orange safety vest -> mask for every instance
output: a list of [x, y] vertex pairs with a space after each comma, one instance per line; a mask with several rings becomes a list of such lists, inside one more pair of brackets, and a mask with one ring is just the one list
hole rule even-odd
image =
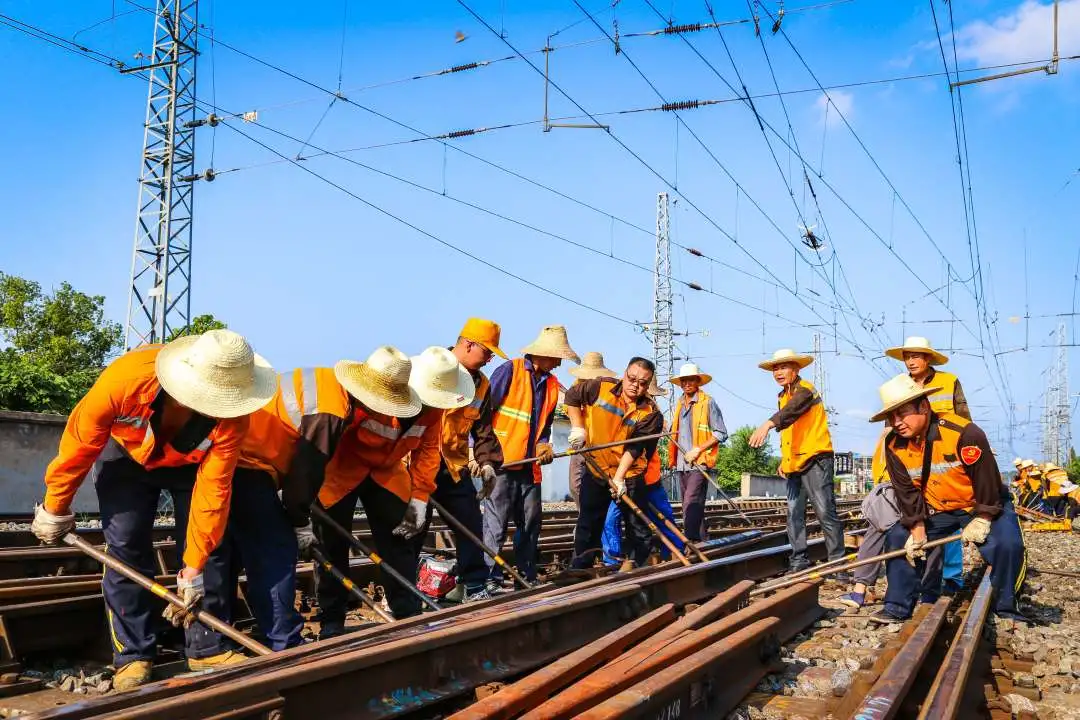
[[[692, 442], [695, 447], [702, 447], [711, 440], [715, 438], [710, 423], [710, 412], [711, 399], [709, 395], [699, 389], [691, 411], [692, 435]], [[669, 456], [668, 463], [669, 467], [676, 467], [678, 458], [679, 450], [676, 444], [679, 437], [681, 418], [688, 399], [685, 394], [680, 399], [675, 409], [672, 428], [673, 442]], [[696, 462], [708, 468], [713, 468], [717, 462], [719, 445], [715, 445], [700, 455]]]
[[124, 354], [107, 367], [69, 415], [56, 458], [50, 463], [45, 474], [46, 493], [44, 503], [51, 512], [66, 512], [75, 494], [96, 460], [111, 438], [127, 456], [148, 470], [159, 468], [198, 465], [183, 560], [186, 565], [201, 570], [209, 555], [221, 541], [227, 521], [231, 492], [232, 477], [249, 424], [249, 416], [219, 420], [206, 438], [192, 452], [180, 453], [168, 443], [158, 443], [151, 426], [152, 404], [161, 391], [154, 364], [163, 345], [148, 345]]
[[[512, 359], [512, 378], [502, 405], [493, 409], [493, 430], [501, 445], [505, 463], [511, 463], [525, 458], [531, 440], [542, 430], [548, 419], [554, 412], [558, 401], [558, 380], [550, 373], [546, 379], [543, 403], [539, 417], [539, 427], [532, 427], [533, 391], [531, 374], [525, 367], [525, 359]], [[541, 467], [535, 462], [532, 466], [534, 482], [540, 485], [542, 477]]]
[[[800, 377], [796, 381], [795, 386], [808, 389], [813, 394], [813, 404], [794, 423], [780, 432], [781, 442], [781, 469], [785, 474], [797, 472], [815, 456], [833, 451], [824, 405], [813, 385]], [[793, 396], [790, 388], [786, 388], [779, 393], [778, 406], [782, 410]]]
[[[590, 444], [603, 444], [627, 439], [636, 425], [657, 410], [655, 404], [649, 399], [629, 406], [614, 390], [618, 383], [605, 379], [600, 381], [600, 388], [596, 402], [585, 408], [585, 425]], [[596, 463], [609, 477], [613, 477], [625, 452], [622, 445], [591, 452], [591, 456]], [[643, 453], [634, 462], [626, 473], [625, 478], [632, 478], [642, 475], [651, 459]], [[654, 452], [653, 456], [658, 456], [659, 452]]]
[[441, 447], [442, 457], [455, 483], [460, 481], [462, 472], [469, 462], [469, 439], [472, 427], [481, 414], [481, 407], [490, 390], [490, 383], [483, 374], [479, 372], [479, 381], [474, 399], [470, 404], [460, 408], [444, 411], [442, 420], [441, 439]]
[[649, 461], [646, 467], [645, 474], [645, 479], [646, 485], [654, 485], [660, 482], [662, 473], [662, 465], [659, 451], [657, 451]]
[[1062, 496], [1061, 489], [1061, 484], [1068, 480], [1068, 472], [1058, 466], [1053, 468], [1044, 470], [1043, 475], [1046, 485], [1046, 497], [1058, 497]]
[[937, 511], [971, 510], [975, 507], [974, 489], [960, 457], [958, 445], [961, 432], [971, 422], [954, 414], [946, 414], [937, 417], [937, 430], [940, 436], [932, 442], [930, 474], [925, 489], [922, 484], [924, 453], [923, 448], [915, 448], [913, 443], [905, 443], [903, 447], [897, 447], [898, 440], [894, 438], [889, 445], [907, 470], [912, 483], [918, 488], [922, 488], [927, 506]]
[[872, 457], [871, 468], [871, 480], [875, 485], [889, 480], [888, 474], [885, 450], [887, 440], [891, 434], [891, 428], [886, 428], [879, 438]]
[[240, 467], [266, 471], [280, 484], [289, 471], [300, 436], [302, 417], [316, 414], [329, 414], [348, 420], [352, 412], [352, 401], [347, 391], [337, 380], [332, 368], [303, 368], [280, 373], [278, 390], [272, 401], [266, 406], [252, 415], [249, 430], [241, 449]]
[[929, 402], [934, 413], [938, 415], [955, 413], [954, 404], [954, 394], [958, 378], [950, 373], [935, 369], [933, 377], [923, 386], [940, 388], [939, 391], [927, 396]]
[[399, 419], [359, 409], [355, 411], [356, 422], [340, 440], [337, 451], [327, 465], [324, 482], [318, 496], [320, 503], [327, 508], [335, 504], [370, 476], [377, 483], [405, 502], [413, 498], [426, 502], [435, 488], [435, 479], [440, 463], [439, 439], [440, 435], [442, 410], [425, 407], [404, 433]]

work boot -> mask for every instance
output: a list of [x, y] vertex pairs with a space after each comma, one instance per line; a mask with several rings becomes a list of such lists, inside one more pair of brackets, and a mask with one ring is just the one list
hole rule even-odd
[[632, 571], [635, 567], [633, 560], [628, 558], [623, 560], [619, 568], [619, 572], [627, 572]]
[[459, 582], [445, 595], [444, 599], [446, 602], [457, 603], [463, 602], [466, 595], [466, 592], [464, 584]]
[[212, 670], [226, 666], [240, 663], [248, 659], [244, 654], [231, 650], [229, 650], [219, 654], [202, 658], [188, 658], [188, 664], [189, 670], [194, 671]]
[[492, 596], [485, 587], [481, 587], [473, 591], [466, 588], [461, 602], [464, 604], [492, 599]]
[[345, 634], [345, 628], [344, 621], [339, 622], [325, 621], [320, 624], [320, 632], [318, 638], [320, 641], [325, 640]]
[[113, 677], [113, 689], [117, 691], [124, 691], [133, 689], [150, 681], [151, 677], [152, 665], [151, 661], [145, 660], [134, 660], [117, 669]]

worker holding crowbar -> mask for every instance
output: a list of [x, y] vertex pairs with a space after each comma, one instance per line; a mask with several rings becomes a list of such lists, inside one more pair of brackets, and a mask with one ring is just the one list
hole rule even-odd
[[[597, 378], [578, 383], [567, 391], [565, 398], [566, 411], [572, 426], [569, 436], [570, 449], [582, 450], [588, 440], [595, 444], [593, 451], [583, 456], [588, 471], [581, 487], [577, 525], [575, 530], [574, 567], [583, 569], [591, 565], [587, 551], [600, 546], [605, 518], [613, 493], [632, 510], [627, 520], [629, 555], [639, 566], [647, 561], [651, 535], [656, 527], [639, 507], [647, 502], [647, 490], [644, 476], [649, 461], [657, 449], [657, 441], [663, 430], [663, 418], [655, 403], [647, 394], [655, 373], [655, 366], [648, 359], [636, 357], [631, 359], [621, 379]], [[686, 560], [674, 545], [656, 529], [657, 534], [673, 553]], [[655, 440], [636, 441], [645, 436], [656, 436]]]
[[[202, 335], [181, 337], [165, 345], [150, 345], [126, 353], [109, 365], [69, 415], [57, 456], [46, 469], [44, 501], [35, 510], [32, 532], [45, 543], [57, 543], [76, 527], [71, 501], [93, 466], [98, 463], [95, 487], [109, 559], [101, 583], [113, 644], [114, 688], [125, 691], [148, 682], [157, 652], [159, 607], [131, 574], [153, 578], [156, 566], [151, 533], [162, 488], [170, 490], [183, 565], [176, 580], [181, 606], [167, 605], [165, 615], [174, 625], [185, 625], [185, 649], [190, 670], [208, 670], [245, 660], [214, 628], [188, 620], [192, 615], [179, 607], [200, 607], [216, 617], [229, 619], [234, 589], [230, 584], [231, 543], [222, 543], [228, 519], [233, 476], [250, 415], [269, 402], [277, 388], [276, 372], [240, 335], [228, 330], [213, 330]], [[119, 572], [120, 564], [133, 569], [131, 573]]]

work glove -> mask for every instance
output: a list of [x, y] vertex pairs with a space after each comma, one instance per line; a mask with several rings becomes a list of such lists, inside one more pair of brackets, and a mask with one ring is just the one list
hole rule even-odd
[[490, 496], [494, 489], [496, 481], [496, 472], [491, 464], [485, 464], [479, 468], [478, 474], [473, 477], [482, 481], [482, 486], [477, 495], [477, 500], [480, 501]]
[[310, 521], [304, 526], [293, 527], [297, 542], [299, 558], [305, 560], [310, 559], [311, 555], [311, 549], [317, 542], [313, 529], [313, 525]]
[[627, 489], [625, 480], [616, 478], [612, 480], [612, 495], [617, 500], [619, 499], [627, 493]]
[[584, 427], [574, 427], [569, 431], [568, 440], [569, 448], [576, 451], [585, 446], [587, 439], [587, 433]]
[[187, 630], [195, 621], [195, 615], [191, 612], [200, 602], [205, 595], [204, 580], [201, 570], [194, 578], [188, 579], [183, 578], [181, 573], [177, 575], [177, 594], [184, 602], [186, 608], [182, 609], [170, 603], [163, 612], [163, 617], [176, 627], [183, 627]]
[[974, 517], [964, 528], [961, 535], [962, 542], [967, 543], [981, 544], [985, 542], [991, 529], [991, 524], [990, 520], [980, 517]]
[[925, 558], [925, 552], [923, 548], [925, 541], [922, 542], [916, 541], [913, 535], [909, 535], [904, 547], [906, 554], [906, 559], [914, 568], [917, 560]]
[[474, 478], [478, 478], [480, 474], [480, 464], [474, 459], [470, 459], [467, 464], [467, 468], [470, 476]]
[[63, 536], [75, 528], [75, 516], [70, 511], [64, 515], [56, 515], [46, 510], [43, 504], [35, 505], [34, 518], [31, 525], [31, 530], [38, 539], [47, 544], [54, 544], [60, 541]]
[[398, 526], [392, 531], [394, 535], [406, 539], [411, 539], [420, 533], [427, 519], [427, 502], [413, 497], [409, 502], [402, 520]]
[[554, 456], [554, 451], [552, 445], [549, 443], [537, 443], [536, 448], [535, 447], [539, 465], [545, 465], [553, 462]]

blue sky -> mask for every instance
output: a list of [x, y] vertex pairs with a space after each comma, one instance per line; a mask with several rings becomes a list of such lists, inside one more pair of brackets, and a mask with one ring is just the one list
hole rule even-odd
[[[782, 34], [755, 36], [749, 22], [723, 28], [723, 38], [751, 95], [775, 92], [762, 43], [783, 91], [787, 112], [774, 96], [756, 100], [757, 111], [806, 159], [821, 213], [809, 195], [800, 159], [770, 133], [774, 157], [750, 109], [733, 101], [681, 112], [684, 128], [670, 111], [604, 115], [612, 131], [515, 127], [442, 143], [426, 141], [351, 152], [347, 157], [435, 190], [427, 193], [331, 156], [310, 158], [303, 165], [407, 221], [516, 275], [623, 321], [562, 300], [465, 257], [288, 164], [224, 126], [197, 135], [197, 166], [222, 173], [196, 189], [193, 311], [217, 314], [281, 369], [365, 357], [377, 344], [392, 343], [411, 353], [452, 340], [466, 316], [481, 315], [500, 321], [511, 353], [529, 342], [543, 324], [565, 323], [576, 351], [601, 350], [613, 368], [651, 350], [651, 340], [631, 323], [651, 320], [653, 276], [605, 255], [652, 267], [657, 192], [670, 191], [673, 242], [711, 257], [697, 258], [676, 245], [672, 260], [679, 347], [717, 378], [712, 387], [731, 425], [761, 422], [777, 388], [756, 363], [779, 346], [809, 350], [820, 332], [837, 447], [868, 452], [878, 431], [864, 420], [877, 405], [877, 385], [902, 367], [881, 357], [883, 347], [920, 333], [951, 353], [975, 413], [1004, 460], [1036, 454], [1051, 331], [1063, 321], [1072, 343], [1075, 317], [1045, 317], [1074, 311], [1080, 155], [1077, 62], [1062, 61], [1058, 75], [1032, 74], [962, 89], [975, 223], [989, 325], [980, 334], [948, 85], [943, 76], [831, 89], [828, 102], [798, 55], [825, 86], [943, 72], [942, 58], [928, 4], [857, 1], [801, 12], [789, 1]], [[107, 298], [108, 315], [122, 321], [126, 312], [146, 84], [0, 26], [0, 144], [4, 156], [0, 204], [0, 269], [52, 286], [64, 281]], [[429, 134], [540, 120], [544, 79], [519, 58], [468, 72], [371, 87], [461, 64], [515, 54], [457, 3], [299, 3], [202, 0], [200, 20], [222, 40], [325, 87], [340, 88], [348, 98]], [[716, 70], [715, 74], [678, 36], [625, 37], [665, 26], [644, 0], [582, 3], [609, 34], [618, 20], [621, 54], [573, 2], [468, 1], [521, 52], [536, 51], [553, 32], [552, 80], [591, 114], [661, 105], [635, 64], [668, 101], [730, 99], [739, 82], [716, 30], [685, 35]], [[203, 39], [198, 82], [200, 100], [234, 112], [257, 110], [259, 124], [229, 123], [290, 157], [314, 152], [261, 128], [261, 124], [334, 151], [415, 139], [417, 135], [355, 107], [320, 92]], [[958, 3], [954, 24], [961, 69], [1049, 58], [1051, 41], [1048, 4], [1009, 1]], [[130, 62], [152, 44], [152, 19], [123, 0], [52, 4], [7, 0], [1, 12]], [[1080, 0], [1061, 2], [1061, 55], [1080, 54]], [[704, 2], [653, 2], [676, 23], [709, 22]], [[593, 212], [454, 150], [468, 151], [604, 211]], [[466, 207], [450, 198], [472, 203], [594, 249], [590, 251]], [[715, 2], [718, 20], [747, 19], [746, 3]], [[581, 115], [572, 101], [551, 88], [551, 116]], [[818, 254], [799, 243], [803, 219], [828, 243]], [[949, 62], [953, 63], [947, 7], [937, 5]], [[1080, 391], [1077, 354], [1070, 348], [1072, 391]], [[998, 356], [1010, 390], [999, 389], [995, 350]], [[1009, 447], [1005, 403], [1016, 418]]]

